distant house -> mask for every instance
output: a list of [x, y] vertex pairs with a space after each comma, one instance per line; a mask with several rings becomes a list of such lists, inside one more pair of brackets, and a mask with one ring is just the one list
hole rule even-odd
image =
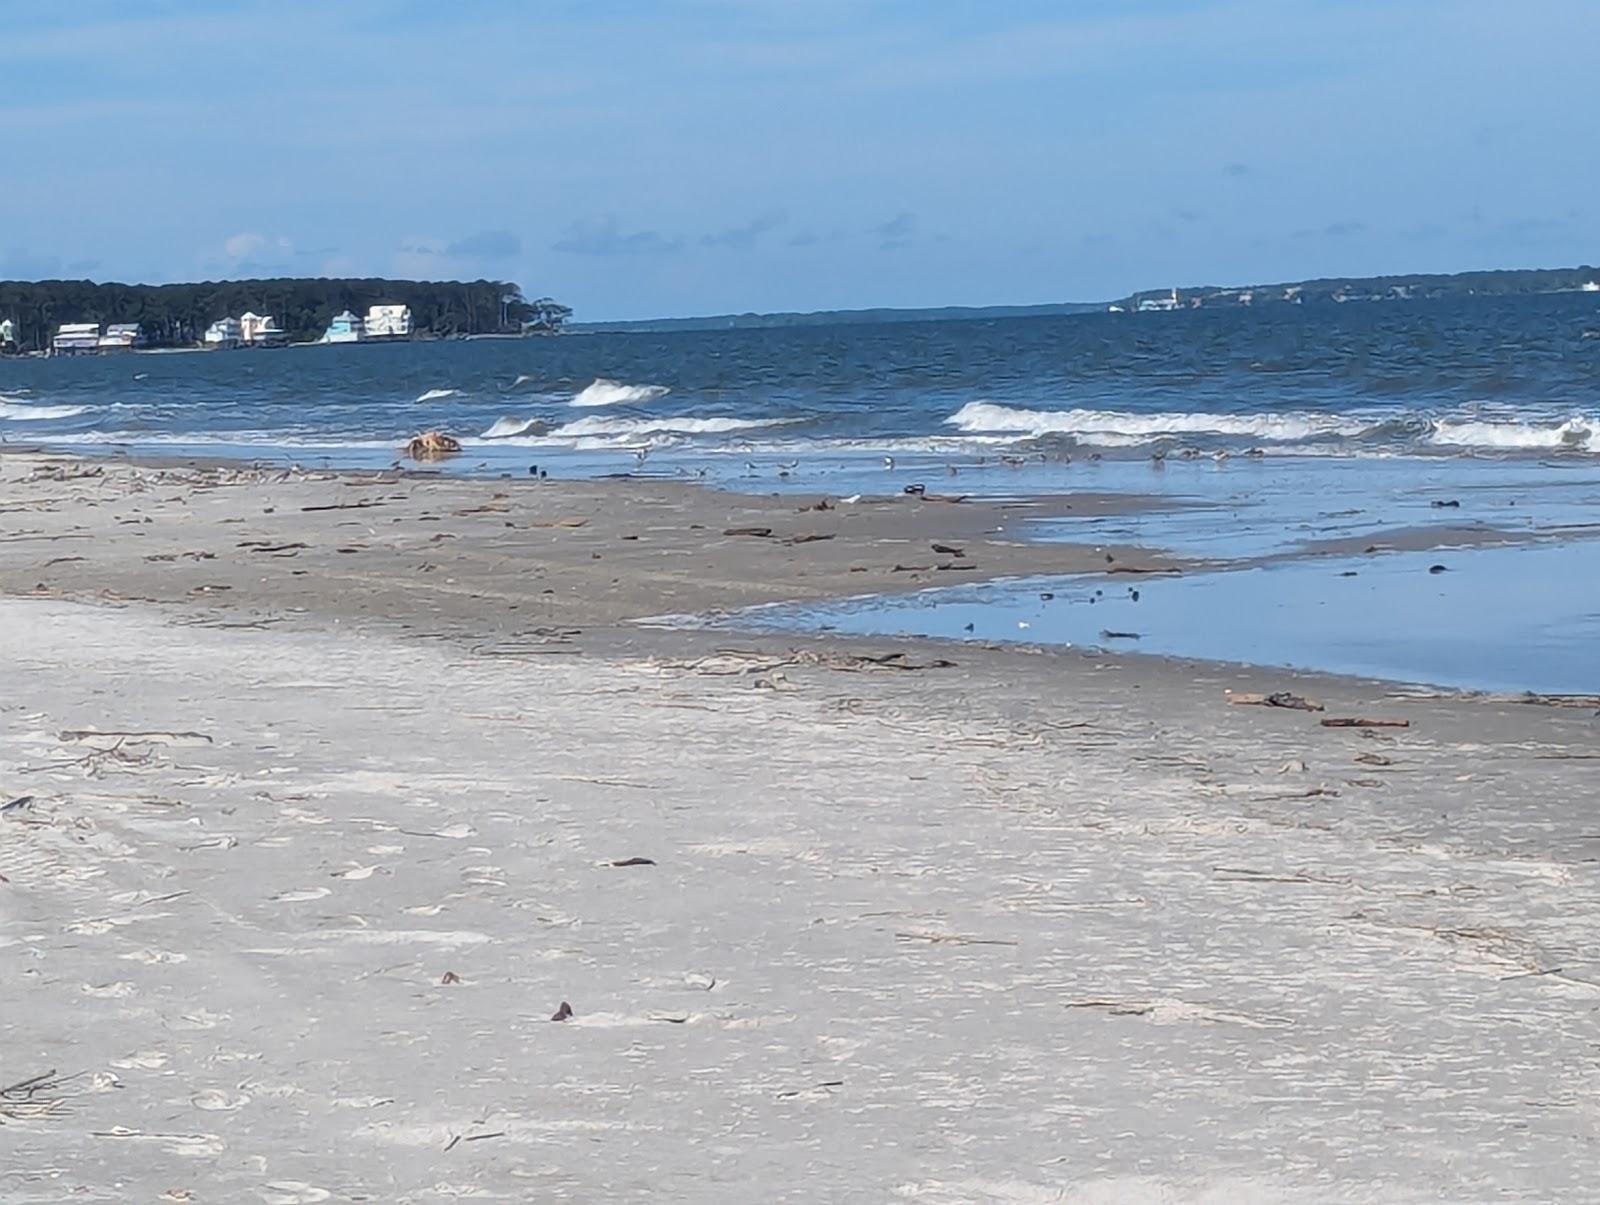
[[100, 328], [98, 323], [68, 323], [60, 326], [52, 341], [52, 354], [75, 354], [97, 351], [99, 346]]
[[225, 317], [211, 324], [204, 333], [203, 342], [208, 348], [223, 349], [237, 348], [243, 341], [243, 332], [241, 320], [229, 317]]
[[248, 312], [239, 319], [241, 343], [252, 346], [268, 346], [284, 343], [287, 339], [287, 332], [280, 328], [273, 317], [257, 315], [252, 312]]
[[413, 332], [412, 312], [408, 306], [397, 304], [386, 304], [370, 306], [364, 321], [365, 336], [369, 339], [384, 339], [409, 338]]
[[112, 323], [107, 326], [105, 332], [98, 340], [98, 349], [102, 351], [124, 351], [143, 346], [146, 340], [140, 324], [134, 323]]
[[1586, 292], [1600, 292], [1600, 282], [1592, 280], [1584, 282], [1581, 286], [1581, 291]]
[[1141, 299], [1137, 307], [1138, 312], [1159, 312], [1176, 310], [1181, 306], [1179, 290], [1173, 287], [1169, 296], [1161, 297], [1148, 297]]
[[322, 343], [351, 343], [363, 341], [366, 336], [364, 321], [349, 310], [345, 310], [334, 318], [321, 338]]
[[17, 342], [14, 322], [10, 319], [0, 320], [0, 352], [15, 351]]

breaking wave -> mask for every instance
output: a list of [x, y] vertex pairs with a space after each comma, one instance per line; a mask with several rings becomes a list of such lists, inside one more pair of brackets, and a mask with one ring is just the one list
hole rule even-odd
[[652, 384], [636, 385], [603, 378], [598, 378], [572, 398], [571, 405], [577, 407], [601, 407], [617, 405], [638, 405], [656, 400], [670, 392], [670, 387]]
[[1007, 433], [1034, 437], [1054, 434], [1075, 436], [1087, 443], [1143, 442], [1171, 435], [1219, 435], [1280, 442], [1291, 442], [1322, 437], [1349, 437], [1367, 434], [1375, 424], [1346, 417], [1304, 412], [1283, 414], [1237, 415], [1178, 412], [1141, 414], [1083, 409], [1055, 411], [1016, 408], [983, 401], [970, 402], [943, 421], [968, 433]]
[[416, 398], [416, 403], [421, 403], [461, 396], [461, 390], [450, 388], [442, 389], [429, 389]]
[[15, 396], [0, 395], [0, 420], [23, 421], [57, 419], [73, 417], [85, 413], [88, 407], [65, 405], [55, 406], [34, 404], [20, 400]]
[[522, 419], [515, 416], [504, 416], [496, 421], [478, 437], [482, 439], [504, 439], [522, 436], [546, 434], [550, 425], [544, 420], [537, 418]]
[[1600, 450], [1594, 436], [1600, 428], [1600, 420], [1575, 415], [1563, 422], [1533, 422], [1518, 420], [1497, 421], [1458, 419], [1441, 419], [1436, 422], [1429, 440], [1433, 444], [1452, 447], [1515, 450]]
[[1367, 453], [1389, 454], [1425, 451], [1600, 451], [1600, 417], [1582, 415], [1540, 418], [1513, 414], [1497, 417], [1474, 410], [1439, 416], [1422, 413], [1376, 412], [1333, 414], [1306, 411], [1249, 415], [1183, 412], [1133, 413], [1087, 409], [1037, 410], [977, 401], [966, 404], [943, 421], [970, 436], [1009, 436], [1017, 440], [1066, 437], [1080, 444], [1110, 448], [1139, 446], [1170, 438], [1233, 440], [1268, 445], [1280, 453], [1307, 453], [1337, 447], [1349, 454], [1348, 441], [1359, 441]]
[[789, 425], [800, 420], [791, 418], [751, 419], [720, 417], [699, 418], [687, 416], [628, 419], [594, 417], [575, 420], [549, 432], [553, 437], [574, 438], [603, 436], [622, 437], [637, 437], [661, 434], [717, 434]]

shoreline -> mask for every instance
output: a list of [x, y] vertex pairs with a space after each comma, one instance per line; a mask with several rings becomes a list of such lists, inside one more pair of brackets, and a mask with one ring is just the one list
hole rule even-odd
[[[83, 455], [0, 446], [0, 516], [23, 528], [0, 540], [0, 595], [155, 602], [278, 624], [293, 616], [385, 623], [417, 635], [498, 638], [521, 629], [579, 624], [634, 639], [695, 631], [799, 640], [807, 633], [716, 625], [739, 612], [909, 598], [957, 587], [1003, 587], [1036, 577], [1101, 578], [1107, 585], [1284, 567], [1358, 555], [1539, 547], [1585, 540], [1600, 524], [1516, 530], [1481, 524], [1405, 525], [1227, 558], [1172, 552], [1142, 544], [1034, 537], [1029, 526], [1068, 518], [1089, 521], [1209, 511], [1211, 504], [1175, 495], [1082, 491], [992, 496], [886, 495], [844, 498], [821, 491], [742, 493], [711, 482], [640, 475], [542, 479], [441, 474], [425, 466], [376, 469], [317, 469], [220, 457]], [[1222, 657], [1009, 639], [998, 642], [1051, 653], [1076, 652], [1281, 673], [1288, 667]], [[1508, 690], [1453, 687], [1297, 665], [1292, 674], [1452, 690], [1464, 696], [1512, 697]], [[126, 538], [87, 555], [96, 510], [116, 497], [127, 504], [112, 520]], [[935, 634], [860, 636], [812, 630], [810, 638], [946, 642]], [[995, 646], [981, 641], [949, 640], [954, 648]]]

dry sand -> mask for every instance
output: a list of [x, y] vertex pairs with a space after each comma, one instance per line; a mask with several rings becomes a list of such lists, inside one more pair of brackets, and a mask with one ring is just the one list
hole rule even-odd
[[[928, 543], [959, 545], [983, 575], [1104, 565], [1104, 552], [1012, 544], [998, 507], [892, 500], [822, 512], [659, 484], [380, 482], [7, 458], [0, 462], [0, 800], [33, 796], [1, 814], [0, 1201], [83, 1201], [1567, 1201], [1600, 1199], [1591, 1164], [1600, 1127], [1595, 710], [1421, 696], [1376, 684], [1139, 658], [631, 630], [635, 615], [942, 581]], [[1325, 704], [1324, 713], [1226, 705], [1224, 690], [1292, 690]], [[1327, 730], [1323, 717], [1408, 718], [1405, 729]], [[772, 526], [774, 537], [722, 536], [732, 526]], [[863, 659], [897, 651], [912, 670]]]

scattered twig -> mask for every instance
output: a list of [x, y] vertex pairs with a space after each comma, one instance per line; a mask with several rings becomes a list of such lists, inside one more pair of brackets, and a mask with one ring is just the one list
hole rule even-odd
[[206, 734], [195, 731], [148, 730], [127, 731], [108, 730], [63, 730], [58, 737], [63, 741], [75, 742], [90, 738], [103, 737], [117, 737], [136, 741], [144, 738], [163, 737], [178, 739], [194, 739], [201, 740], [208, 744], [214, 744], [213, 738]]
[[1018, 946], [1020, 942], [1010, 939], [992, 939], [975, 937], [967, 935], [909, 931], [896, 931], [895, 938], [902, 940], [924, 941], [934, 944]]

